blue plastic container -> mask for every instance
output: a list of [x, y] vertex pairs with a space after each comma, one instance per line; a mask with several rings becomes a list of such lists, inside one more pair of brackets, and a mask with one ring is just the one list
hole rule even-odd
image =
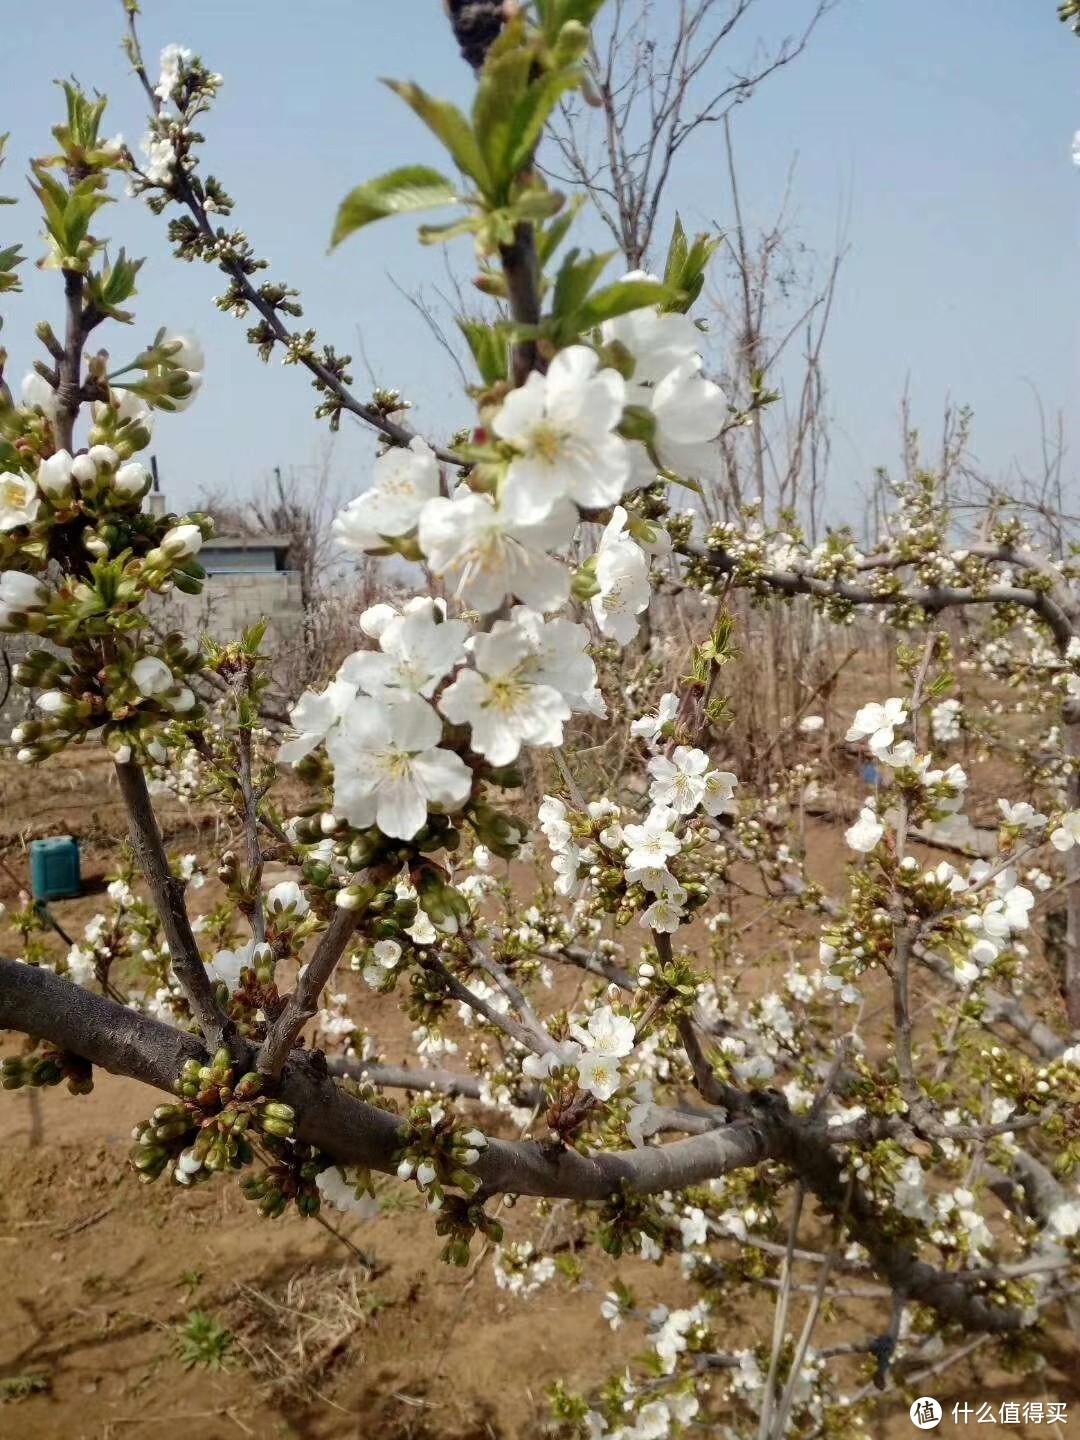
[[30, 872], [32, 897], [35, 901], [46, 902], [79, 896], [81, 892], [80, 855], [77, 841], [72, 836], [60, 836], [30, 842]]

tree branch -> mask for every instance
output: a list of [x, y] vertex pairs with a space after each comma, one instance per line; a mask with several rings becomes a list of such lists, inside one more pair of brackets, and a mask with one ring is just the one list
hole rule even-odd
[[[876, 1204], [847, 1179], [844, 1160], [831, 1149], [827, 1129], [798, 1120], [781, 1099], [764, 1093], [747, 1097], [747, 1115], [698, 1135], [666, 1145], [587, 1155], [549, 1143], [489, 1141], [475, 1167], [485, 1192], [607, 1202], [623, 1188], [641, 1194], [676, 1191], [773, 1158], [791, 1169], [833, 1215], [845, 1215], [848, 1231], [872, 1256], [875, 1269], [908, 1298], [973, 1331], [1014, 1332], [1028, 1324], [1023, 1309], [995, 1304], [952, 1273], [934, 1268], [885, 1231]], [[198, 1039], [77, 986], [50, 971], [0, 959], [0, 1026], [42, 1038], [111, 1072], [169, 1092], [185, 1060], [206, 1056]], [[296, 1137], [318, 1147], [339, 1164], [363, 1166], [388, 1173], [396, 1169], [401, 1129], [399, 1118], [346, 1094], [318, 1066], [299, 1060], [283, 1073], [276, 1093], [296, 1110]]]
[[134, 761], [116, 762], [115, 771], [127, 812], [135, 857], [149, 889], [167, 941], [173, 970], [210, 1049], [215, 1050], [224, 1043], [231, 1043], [235, 1028], [219, 1007], [188, 916], [185, 900], [185, 882], [171, 874], [167, 855], [142, 768]]
[[320, 995], [329, 981], [354, 933], [366, 906], [353, 909], [338, 908], [281, 1012], [271, 1026], [258, 1054], [258, 1068], [261, 1073], [277, 1077], [287, 1061], [293, 1046], [304, 1026], [317, 1013]]

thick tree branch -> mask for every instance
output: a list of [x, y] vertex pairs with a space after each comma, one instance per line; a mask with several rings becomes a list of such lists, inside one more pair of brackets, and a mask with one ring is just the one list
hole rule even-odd
[[953, 586], [920, 586], [880, 590], [848, 581], [823, 578], [788, 570], [766, 570], [744, 580], [738, 577], [741, 560], [720, 546], [709, 547], [690, 543], [682, 547], [682, 553], [719, 577], [736, 576], [735, 584], [741, 588], [761, 588], [785, 595], [806, 595], [825, 600], [838, 600], [865, 607], [905, 605], [920, 608], [932, 614], [951, 608], [1000, 604], [1010, 604], [1033, 611], [1045, 621], [1062, 649], [1074, 635], [1073, 623], [1061, 605], [1048, 594], [1039, 589], [999, 583], [980, 588]]
[[[490, 1141], [475, 1168], [485, 1191], [590, 1201], [608, 1201], [623, 1188], [642, 1194], [679, 1190], [774, 1158], [789, 1168], [832, 1214], [844, 1214], [850, 1234], [868, 1250], [876, 1269], [900, 1292], [970, 1330], [1003, 1333], [1021, 1329], [1028, 1322], [1022, 1309], [995, 1304], [954, 1274], [936, 1269], [888, 1234], [875, 1203], [849, 1182], [843, 1160], [831, 1147], [827, 1130], [795, 1118], [782, 1100], [765, 1094], [746, 1097], [746, 1115], [691, 1138], [627, 1152], [600, 1152], [589, 1155], [547, 1143]], [[186, 1059], [206, 1055], [197, 1039], [79, 987], [49, 971], [0, 959], [0, 1027], [38, 1036], [113, 1073], [168, 1091]], [[316, 1064], [298, 1061], [283, 1072], [277, 1093], [296, 1110], [296, 1135], [341, 1163], [389, 1172], [396, 1169], [401, 1123], [396, 1117], [346, 1094]]]

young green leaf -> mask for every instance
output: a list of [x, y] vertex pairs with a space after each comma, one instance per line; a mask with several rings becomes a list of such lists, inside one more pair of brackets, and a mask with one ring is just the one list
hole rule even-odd
[[612, 252], [588, 255], [584, 260], [579, 260], [579, 251], [574, 249], [565, 256], [556, 278], [552, 309], [555, 315], [561, 317], [571, 316], [580, 310], [612, 256]]
[[479, 144], [467, 117], [452, 103], [435, 98], [415, 84], [386, 79], [385, 84], [411, 108], [443, 144], [460, 170], [472, 179], [482, 191], [488, 186], [487, 171]]
[[468, 344], [482, 378], [488, 386], [507, 379], [509, 374], [509, 346], [504, 327], [470, 320], [462, 317], [458, 319], [458, 324]]
[[332, 232], [331, 249], [360, 228], [374, 221], [396, 215], [416, 212], [457, 203], [460, 197], [454, 184], [439, 172], [425, 166], [408, 166], [391, 171], [352, 190], [341, 203]]
[[656, 281], [643, 279], [619, 281], [596, 292], [588, 298], [576, 317], [581, 330], [589, 329], [611, 318], [653, 305], [662, 305], [668, 297], [669, 293], [664, 285]]
[[665, 268], [664, 282], [670, 292], [666, 308], [686, 313], [700, 295], [709, 263], [723, 237], [698, 234], [692, 244], [688, 241], [680, 219], [676, 217]]

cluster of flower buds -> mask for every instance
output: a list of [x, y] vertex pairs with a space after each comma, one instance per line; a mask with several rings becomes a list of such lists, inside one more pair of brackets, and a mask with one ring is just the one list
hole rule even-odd
[[248, 1134], [255, 1130], [265, 1136], [286, 1139], [292, 1136], [294, 1117], [292, 1106], [262, 1096], [263, 1078], [251, 1071], [234, 1083], [234, 1072], [228, 1052], [222, 1048], [207, 1065], [189, 1058], [174, 1085], [180, 1102], [159, 1106], [145, 1124], [135, 1127], [132, 1162], [144, 1183], [157, 1179], [171, 1163], [175, 1182], [186, 1186], [225, 1169], [240, 1170], [255, 1158]]
[[441, 1210], [448, 1201], [447, 1190], [452, 1187], [471, 1197], [480, 1187], [480, 1178], [469, 1168], [476, 1164], [487, 1142], [482, 1132], [475, 1129], [462, 1133], [457, 1132], [455, 1117], [440, 1103], [420, 1103], [409, 1112], [397, 1172], [399, 1179], [413, 1179], [428, 1198], [430, 1209]]
[[267, 1219], [279, 1218], [292, 1203], [303, 1218], [318, 1215], [321, 1205], [321, 1194], [316, 1182], [318, 1176], [326, 1167], [326, 1158], [315, 1148], [302, 1143], [268, 1134], [264, 1146], [273, 1153], [273, 1161], [258, 1174], [246, 1176], [240, 1182], [241, 1191], [248, 1200], [257, 1203], [260, 1214]]
[[155, 645], [155, 654], [117, 638], [112, 661], [104, 666], [80, 643], [72, 642], [70, 663], [42, 650], [33, 651], [16, 667], [19, 684], [44, 687], [35, 702], [41, 716], [24, 721], [12, 730], [12, 742], [19, 746], [18, 759], [25, 764], [57, 752], [79, 736], [102, 727], [105, 744], [118, 760], [129, 759], [134, 748], [160, 762], [166, 759], [165, 731], [177, 719], [192, 720], [202, 713], [194, 692], [187, 682], [202, 666], [198, 653], [176, 632]]
[[504, 1233], [501, 1223], [488, 1214], [481, 1203], [476, 1203], [457, 1195], [447, 1195], [435, 1223], [436, 1234], [447, 1239], [439, 1256], [446, 1262], [462, 1268], [469, 1264], [471, 1238], [477, 1232], [496, 1245], [502, 1241]]
[[55, 1086], [66, 1080], [69, 1092], [73, 1094], [88, 1094], [93, 1088], [92, 1066], [89, 1061], [67, 1051], [45, 1048], [41, 1052], [6, 1058], [0, 1063], [0, 1085], [5, 1091], [26, 1087]]

